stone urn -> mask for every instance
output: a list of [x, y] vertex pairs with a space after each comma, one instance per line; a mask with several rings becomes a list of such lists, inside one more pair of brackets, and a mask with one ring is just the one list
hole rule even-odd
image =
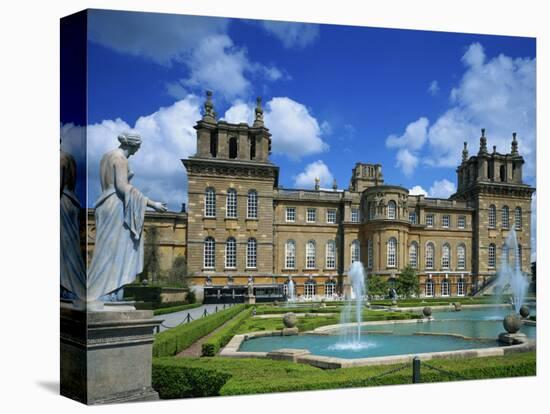
[[506, 331], [511, 334], [514, 334], [518, 332], [521, 326], [522, 322], [519, 316], [515, 314], [510, 314], [505, 317], [503, 321], [503, 325]]
[[424, 307], [422, 312], [424, 316], [428, 318], [431, 317], [432, 313], [432, 311], [431, 307], [427, 306], [425, 307]]
[[295, 314], [291, 312], [287, 313], [283, 316], [283, 322], [286, 328], [292, 328], [296, 327], [297, 322], [297, 318]]
[[522, 305], [519, 311], [519, 313], [523, 319], [528, 317], [530, 313], [530, 308], [526, 305]]
[[392, 299], [391, 304], [393, 305], [391, 306], [396, 306], [397, 304], [397, 300], [396, 299]]
[[454, 310], [457, 311], [461, 311], [462, 306], [460, 302], [456, 302], [458, 303], [454, 303]]

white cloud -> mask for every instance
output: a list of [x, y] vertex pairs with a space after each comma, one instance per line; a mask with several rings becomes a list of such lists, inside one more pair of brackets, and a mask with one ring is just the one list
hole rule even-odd
[[428, 197], [428, 192], [422, 187], [418, 185], [417, 185], [409, 189], [409, 194], [412, 195], [423, 195], [426, 197]]
[[441, 198], [445, 199], [450, 197], [456, 190], [455, 184], [450, 181], [446, 179], [441, 179], [443, 180], [438, 180], [434, 181], [434, 182], [430, 188], [429, 192], [429, 196], [435, 198]]
[[433, 80], [430, 84], [428, 88], [428, 92], [433, 96], [437, 95], [440, 89], [439, 85], [437, 80]]
[[121, 53], [144, 57], [157, 63], [167, 65], [174, 61], [181, 61], [185, 59], [186, 53], [193, 49], [198, 40], [211, 36], [225, 33], [229, 20], [221, 18], [150, 13], [103, 10], [90, 10], [89, 15], [89, 38], [93, 42]]
[[401, 168], [406, 177], [410, 177], [413, 173], [419, 162], [418, 157], [416, 156], [407, 149], [402, 147], [398, 152], [396, 156], [396, 167]]
[[483, 46], [477, 42], [470, 45], [465, 53], [462, 58], [462, 61], [467, 65], [471, 67], [479, 67], [484, 64], [485, 58], [485, 54]]
[[[306, 106], [287, 97], [274, 97], [264, 105], [264, 121], [266, 126], [272, 134], [272, 149], [274, 153], [285, 155], [294, 160], [298, 160], [304, 156], [316, 154], [328, 150], [328, 144], [323, 140], [323, 136], [330, 132], [330, 125], [325, 122], [320, 123], [310, 112]], [[225, 112], [224, 119], [233, 123], [243, 122], [252, 123], [254, 114], [254, 104], [238, 100]]]
[[426, 117], [422, 117], [406, 126], [405, 132], [401, 136], [391, 135], [386, 139], [386, 146], [390, 148], [406, 148], [412, 150], [418, 150], [423, 146], [427, 138], [427, 129], [429, 122]]
[[294, 177], [294, 183], [296, 187], [303, 188], [314, 188], [315, 184], [315, 179], [319, 178], [320, 182], [320, 186], [325, 187], [332, 186], [333, 180], [333, 176], [326, 164], [322, 160], [318, 160], [314, 162], [307, 165], [304, 171]]
[[[199, 100], [195, 95], [190, 95], [184, 99], [177, 102], [170, 106], [161, 108], [149, 115], [140, 117], [133, 127], [122, 119], [108, 120], [87, 126], [88, 158], [88, 192], [89, 206], [93, 206], [101, 191], [99, 179], [99, 162], [104, 153], [118, 146], [117, 136], [121, 133], [131, 131], [139, 133], [143, 140], [140, 150], [129, 159], [130, 166], [135, 175], [132, 183], [147, 196], [159, 201], [167, 202], [172, 210], [179, 211], [182, 202], [186, 202], [186, 172], [180, 160], [196, 153], [196, 133], [192, 126], [201, 118]], [[74, 133], [67, 130], [61, 133]]]
[[261, 21], [260, 24], [266, 31], [280, 40], [285, 48], [290, 49], [302, 49], [314, 43], [319, 37], [319, 26], [315, 24], [287, 22], [269, 21]]

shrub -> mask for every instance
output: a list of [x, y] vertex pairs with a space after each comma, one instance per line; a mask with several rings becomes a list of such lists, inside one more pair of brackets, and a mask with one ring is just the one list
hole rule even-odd
[[183, 305], [164, 307], [158, 308], [153, 311], [154, 315], [160, 315], [172, 313], [190, 309], [195, 308], [201, 306], [201, 304], [199, 303], [194, 303], [190, 304], [181, 304]]
[[213, 356], [217, 354], [220, 349], [228, 343], [235, 334], [237, 330], [243, 323], [247, 319], [251, 316], [252, 308], [244, 310], [231, 321], [222, 329], [211, 336], [208, 341], [202, 344], [202, 356]]
[[208, 334], [241, 312], [245, 307], [245, 305], [237, 305], [191, 322], [176, 327], [160, 333], [156, 335], [153, 347], [153, 357], [172, 356], [187, 348], [199, 339]]
[[190, 397], [206, 397], [219, 395], [220, 390], [231, 376], [229, 373], [216, 370], [199, 367], [188, 367], [175, 365], [172, 358], [168, 359], [154, 359], [152, 367], [152, 386], [158, 392], [161, 399], [187, 398]]

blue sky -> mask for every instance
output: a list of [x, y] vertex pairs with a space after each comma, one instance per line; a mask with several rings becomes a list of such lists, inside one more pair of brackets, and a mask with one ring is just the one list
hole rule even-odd
[[[262, 95], [264, 103], [266, 124], [273, 134], [273, 161], [281, 167], [280, 184], [285, 187], [312, 188], [317, 175], [323, 187], [331, 187], [333, 177], [341, 188], [348, 186], [352, 168], [358, 161], [382, 163], [385, 181], [437, 197], [446, 197], [454, 191], [456, 165], [460, 160], [463, 141], [468, 141], [471, 155], [477, 152], [481, 126], [487, 128], [489, 148], [496, 144], [499, 152], [509, 152], [512, 132], [518, 132], [520, 151], [527, 159], [526, 180], [535, 185], [535, 39], [526, 38], [328, 25], [318, 25], [94, 10], [89, 13], [88, 68], [89, 206], [99, 193], [99, 182], [94, 178], [101, 153], [117, 145], [116, 134], [131, 129], [143, 134], [143, 147], [131, 162], [136, 173], [135, 184], [153, 198], [168, 202], [171, 209], [178, 210], [180, 203], [186, 201], [186, 175], [180, 159], [195, 154], [193, 125], [200, 116], [205, 89], [213, 89], [215, 106], [219, 117], [232, 122], [251, 121], [255, 96]], [[69, 132], [74, 126], [64, 119], [64, 128]]]

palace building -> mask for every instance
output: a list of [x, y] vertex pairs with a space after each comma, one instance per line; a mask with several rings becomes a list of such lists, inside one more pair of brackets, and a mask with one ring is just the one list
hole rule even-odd
[[[408, 189], [385, 183], [380, 164], [357, 163], [353, 168], [348, 189], [321, 189], [317, 180], [314, 190], [282, 188], [278, 182], [279, 168], [270, 161], [271, 135], [264, 122], [261, 101], [258, 97], [254, 124], [233, 124], [217, 120], [209, 91], [202, 119], [197, 122], [197, 153], [183, 161], [188, 177], [188, 212], [167, 214], [147, 213], [147, 227], [159, 228], [162, 266], [167, 267], [178, 254], [186, 256], [191, 283], [206, 302], [240, 302], [251, 288], [257, 301], [284, 299], [289, 281], [294, 281], [296, 295], [311, 298], [329, 297], [348, 292], [350, 288], [346, 281], [347, 270], [352, 262], [361, 260], [368, 274], [380, 275], [394, 282], [407, 264], [418, 273], [422, 297], [459, 296], [474, 294], [493, 280], [501, 259], [508, 251], [503, 247], [509, 231], [516, 230], [519, 262], [522, 272], [530, 273], [531, 239], [531, 198], [535, 189], [522, 181], [523, 157], [519, 154], [516, 133], [512, 138], [510, 154], [487, 151], [487, 139], [482, 129], [478, 153], [470, 156], [466, 144], [457, 171], [457, 191], [448, 200], [409, 194]], [[89, 211], [89, 225], [93, 227], [93, 212]]]

